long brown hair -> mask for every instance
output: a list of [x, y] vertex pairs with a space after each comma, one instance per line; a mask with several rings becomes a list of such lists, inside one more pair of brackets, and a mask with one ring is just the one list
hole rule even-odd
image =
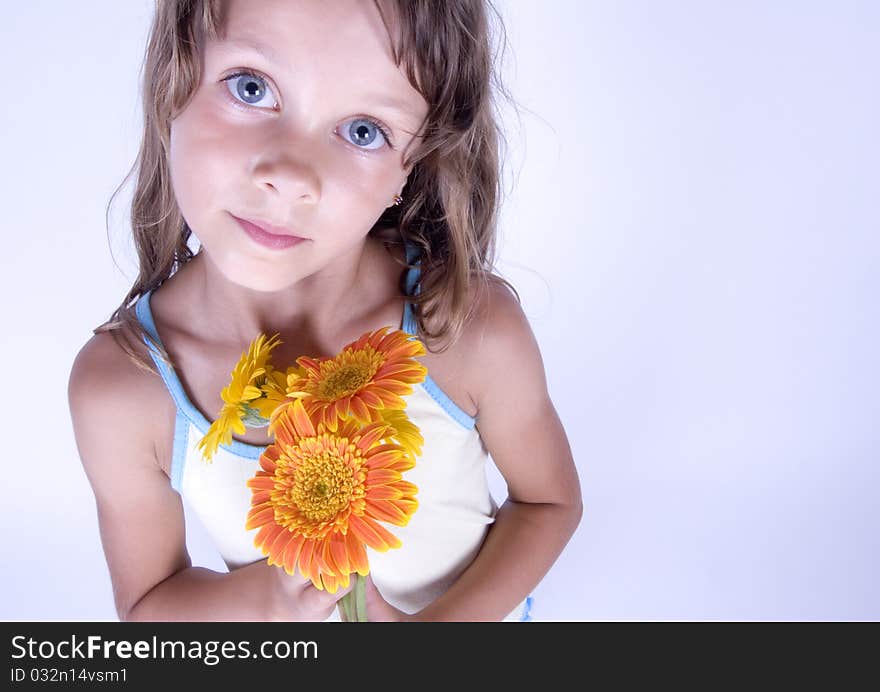
[[[500, 40], [507, 42], [502, 19], [489, 0], [392, 0], [396, 23], [389, 22], [378, 0], [374, 0], [389, 32], [394, 59], [429, 105], [428, 113], [404, 165], [413, 165], [403, 192], [405, 203], [387, 209], [368, 232], [389, 247], [412, 243], [421, 251], [420, 294], [406, 298], [412, 303], [420, 337], [431, 352], [441, 352], [457, 341], [477, 302], [473, 296], [487, 291], [490, 283], [500, 283], [519, 296], [512, 284], [494, 273], [498, 212], [502, 196], [500, 147], [507, 144], [499, 124], [496, 93], [513, 102], [505, 88], [496, 65], [489, 12], [495, 14]], [[133, 304], [148, 291], [155, 289], [194, 256], [188, 244], [191, 233], [174, 198], [169, 171], [170, 121], [183, 109], [199, 84], [203, 41], [216, 39], [222, 24], [222, 0], [157, 0], [142, 68], [143, 134], [138, 157], [108, 203], [108, 209], [122, 185], [137, 171], [130, 218], [140, 273], [119, 307], [94, 333], [109, 331], [137, 366], [156, 373], [154, 366], [129, 344], [129, 335], [148, 340], [166, 363], [174, 367], [167, 352], [146, 333], [134, 313]], [[406, 295], [404, 281], [408, 265], [401, 268], [400, 295]], [[449, 343], [435, 350], [433, 342], [446, 338]]]

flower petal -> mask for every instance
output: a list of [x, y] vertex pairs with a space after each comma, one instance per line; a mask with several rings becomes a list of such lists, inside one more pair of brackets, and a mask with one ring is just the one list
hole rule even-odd
[[394, 484], [392, 485], [381, 485], [372, 487], [368, 487], [365, 493], [365, 498], [368, 500], [377, 500], [398, 499], [404, 497], [404, 493]]
[[333, 574], [321, 572], [321, 578], [325, 589], [328, 593], [335, 594], [338, 589], [339, 585], [339, 581]]
[[[378, 396], [383, 402], [386, 408], [399, 409], [405, 408], [406, 402], [396, 393], [389, 390], [393, 387], [389, 383], [388, 388], [377, 386], [371, 386], [370, 391]], [[406, 394], [410, 393], [411, 390], [400, 392]], [[386, 379], [383, 383], [388, 383]]]
[[387, 501], [373, 501], [368, 499], [366, 503], [366, 511], [367, 515], [379, 520], [384, 521], [399, 526], [405, 526], [409, 521], [410, 517], [398, 507], [391, 502]]
[[394, 483], [402, 479], [401, 473], [385, 468], [381, 468], [368, 471], [366, 481], [368, 486]]
[[283, 566], [283, 557], [284, 551], [288, 545], [294, 538], [294, 533], [284, 527], [278, 534], [276, 538], [268, 548], [268, 564], [273, 565]]
[[369, 409], [361, 398], [360, 396], [355, 396], [350, 399], [350, 407], [353, 414], [357, 419], [365, 424], [369, 424], [372, 417]]
[[336, 534], [328, 543], [329, 552], [335, 572], [340, 575], [351, 571], [349, 560], [344, 538], [341, 534]]
[[295, 535], [293, 539], [286, 546], [282, 555], [282, 563], [285, 570], [289, 575], [293, 575], [303, 545], [306, 539], [301, 535]]
[[393, 487], [400, 491], [407, 497], [415, 497], [418, 491], [418, 489], [416, 485], [410, 482], [403, 480], [396, 482]]
[[365, 405], [377, 409], [384, 408], [383, 400], [374, 393], [368, 387], [359, 392], [359, 396]]
[[385, 552], [391, 548], [398, 548], [403, 544], [398, 539], [376, 522], [367, 517], [360, 517], [352, 514], [349, 520], [350, 524], [350, 528], [360, 540], [374, 549], [380, 552]]
[[275, 482], [273, 476], [264, 474], [258, 472], [256, 476], [250, 479], [246, 483], [247, 487], [256, 490], [271, 490], [275, 488]]
[[373, 423], [363, 428], [360, 432], [360, 440], [358, 444], [362, 451], [366, 452], [387, 434], [388, 430], [388, 425], [382, 422]]
[[355, 533], [349, 530], [345, 537], [346, 541], [347, 552], [352, 570], [365, 577], [369, 572], [369, 566], [368, 559], [363, 542], [359, 539]]
[[252, 503], [257, 504], [262, 504], [271, 501], [272, 493], [274, 491], [268, 490], [261, 490], [263, 491], [254, 492], [251, 499]]
[[375, 375], [376, 380], [393, 377], [400, 380], [408, 380], [412, 378], [422, 381], [428, 368], [418, 363], [413, 363], [402, 361], [397, 362], [389, 363], [380, 368]]
[[247, 516], [245, 529], [249, 530], [260, 527], [269, 522], [274, 522], [274, 507], [270, 504], [265, 504], [252, 507]]
[[320, 362], [307, 356], [301, 356], [296, 359], [296, 363], [310, 373], [316, 375], [320, 375]]
[[309, 578], [314, 580], [312, 576], [313, 562], [312, 558], [315, 547], [315, 541], [312, 539], [306, 539], [302, 546], [298, 562], [301, 575], [305, 578]]
[[294, 401], [292, 408], [292, 416], [298, 437], [311, 437], [317, 434], [310, 418], [307, 414], [301, 400], [298, 399]]
[[368, 469], [376, 469], [389, 467], [399, 462], [401, 458], [406, 456], [402, 449], [398, 448], [366, 456]]

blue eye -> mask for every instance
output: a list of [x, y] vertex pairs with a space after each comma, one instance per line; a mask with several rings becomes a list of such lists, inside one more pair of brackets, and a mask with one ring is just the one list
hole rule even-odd
[[344, 122], [341, 128], [355, 147], [370, 150], [376, 150], [381, 148], [386, 145], [391, 147], [390, 140], [384, 128], [377, 122], [371, 119], [360, 116]]
[[[345, 137], [354, 147], [366, 150], [377, 150], [383, 147], [394, 148], [389, 134], [386, 128], [376, 120], [365, 116], [358, 116], [344, 122], [340, 129], [345, 133]], [[267, 94], [273, 95], [266, 79], [257, 73], [249, 70], [242, 70], [221, 79], [226, 83], [229, 92], [236, 101], [252, 107], [263, 108], [257, 104], [266, 99]], [[270, 98], [269, 111], [278, 106], [274, 98]]]
[[[239, 72], [223, 78], [231, 94], [237, 99], [250, 106], [257, 106], [264, 99], [266, 94], [272, 94], [271, 90], [268, 86], [265, 79], [251, 72]], [[276, 103], [273, 98], [271, 102], [271, 107], [275, 107]], [[247, 79], [238, 79], [243, 77]]]

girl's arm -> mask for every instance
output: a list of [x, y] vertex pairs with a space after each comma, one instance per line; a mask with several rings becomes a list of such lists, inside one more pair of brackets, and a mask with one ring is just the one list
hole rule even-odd
[[474, 359], [468, 364], [473, 395], [478, 406], [477, 427], [486, 446], [508, 486], [508, 500], [502, 505], [476, 558], [448, 590], [414, 617], [418, 620], [502, 620], [536, 587], [548, 572], [575, 531], [582, 517], [582, 499], [578, 476], [566, 434], [548, 394], [542, 358], [527, 319], [513, 295], [499, 285], [489, 293], [489, 299], [480, 310], [481, 324], [464, 351]]
[[148, 422], [156, 410], [148, 392], [157, 391], [156, 384], [143, 379], [151, 376], [134, 368], [108, 332], [95, 335], [80, 351], [72, 368], [67, 392], [78, 452], [95, 496], [101, 537], [113, 587], [116, 610], [121, 620], [186, 620], [205, 621], [324, 620], [333, 610], [336, 600], [346, 592], [340, 590], [334, 596], [307, 586], [307, 581], [298, 575], [291, 577], [263, 560], [226, 574], [192, 566], [185, 544], [184, 512], [180, 496], [175, 492], [157, 460]]

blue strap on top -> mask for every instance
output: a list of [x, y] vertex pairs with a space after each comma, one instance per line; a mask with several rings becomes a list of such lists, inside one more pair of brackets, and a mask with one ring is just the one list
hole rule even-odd
[[[207, 433], [210, 427], [210, 422], [190, 400], [186, 394], [176, 373], [158, 355], [154, 346], [144, 339], [150, 350], [150, 354], [166, 386], [174, 399], [178, 412], [176, 435], [185, 433], [185, 428], [182, 424], [181, 415], [196, 426], [203, 436]], [[154, 341], [165, 348], [158, 334], [150, 306], [150, 298], [152, 294], [152, 290], [146, 292], [136, 304], [136, 313], [144, 328]], [[221, 444], [222, 448], [247, 459], [258, 459], [265, 447], [246, 443], [233, 439], [229, 445]], [[181, 452], [175, 439], [175, 451]]]

